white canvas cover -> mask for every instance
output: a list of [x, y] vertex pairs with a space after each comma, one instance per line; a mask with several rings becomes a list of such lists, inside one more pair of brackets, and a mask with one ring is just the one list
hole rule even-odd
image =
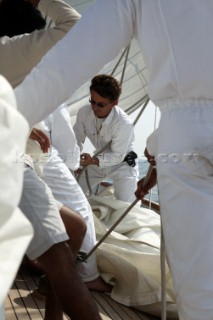
[[[157, 316], [161, 317], [161, 277], [160, 254], [160, 216], [152, 210], [135, 206], [118, 225], [115, 229], [104, 241], [96, 251], [97, 257], [98, 267], [104, 279], [108, 282], [110, 281], [114, 286], [111, 296], [114, 300], [120, 303]], [[124, 212], [130, 204], [116, 200], [111, 197], [103, 196], [92, 196], [88, 199], [93, 209], [97, 240], [100, 240], [107, 231]], [[166, 264], [166, 291], [167, 313], [167, 319], [178, 319], [170, 272]]]

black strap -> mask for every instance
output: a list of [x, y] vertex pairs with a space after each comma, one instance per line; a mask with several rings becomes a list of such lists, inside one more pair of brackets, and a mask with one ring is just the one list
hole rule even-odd
[[124, 163], [124, 161], [127, 162], [128, 165], [132, 167], [134, 167], [136, 164], [135, 159], [139, 157], [138, 156], [134, 151], [130, 151], [125, 157], [123, 161]]

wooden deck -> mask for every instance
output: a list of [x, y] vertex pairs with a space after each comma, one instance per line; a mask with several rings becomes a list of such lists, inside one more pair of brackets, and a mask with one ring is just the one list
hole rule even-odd
[[[5, 302], [5, 320], [42, 320], [44, 317], [44, 302], [33, 297], [31, 293], [36, 287], [39, 277], [25, 268], [21, 267], [19, 271], [12, 287], [9, 293]], [[118, 303], [111, 299], [109, 295], [102, 293], [93, 292], [92, 295], [98, 306], [101, 316], [103, 320], [154, 320], [158, 319], [150, 316], [136, 310], [129, 308]], [[70, 319], [64, 315], [64, 320]]]

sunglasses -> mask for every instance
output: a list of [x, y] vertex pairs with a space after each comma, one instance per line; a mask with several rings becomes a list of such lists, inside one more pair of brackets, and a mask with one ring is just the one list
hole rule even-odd
[[100, 108], [103, 108], [113, 103], [111, 102], [106, 104], [100, 103], [102, 102], [97, 102], [90, 98], [89, 101], [91, 105], [96, 106]]

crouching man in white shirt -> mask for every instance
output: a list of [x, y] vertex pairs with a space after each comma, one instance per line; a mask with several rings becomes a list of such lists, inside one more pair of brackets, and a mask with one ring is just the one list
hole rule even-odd
[[[87, 136], [95, 148], [95, 152], [98, 156], [91, 156], [87, 153], [81, 154], [81, 166], [88, 166], [87, 171], [89, 178], [89, 183], [93, 191], [101, 181], [106, 178], [110, 178], [113, 182], [114, 190], [114, 195], [116, 199], [124, 201], [131, 202], [135, 199], [134, 194], [137, 185], [138, 167], [135, 160], [137, 157], [133, 150], [134, 134], [134, 127], [132, 122], [128, 116], [118, 105], [118, 100], [121, 93], [121, 87], [117, 80], [112, 75], [96, 75], [91, 81], [90, 90], [90, 105], [85, 106], [79, 110], [74, 128], [78, 144], [82, 151], [83, 145]], [[79, 183], [85, 193], [88, 194], [88, 187], [84, 172], [79, 179]]]

